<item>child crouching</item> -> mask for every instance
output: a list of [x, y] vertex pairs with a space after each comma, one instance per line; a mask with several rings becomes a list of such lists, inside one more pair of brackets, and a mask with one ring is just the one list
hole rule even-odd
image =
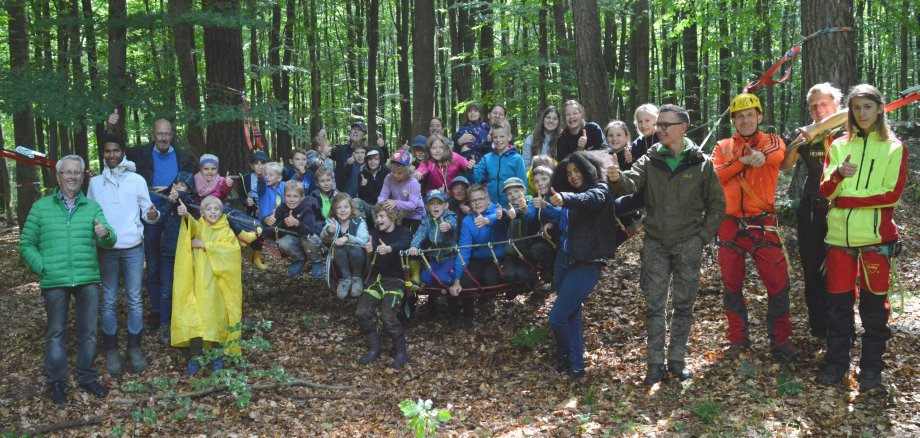
[[284, 202], [276, 208], [275, 212], [264, 220], [266, 224], [276, 226], [277, 242], [280, 252], [292, 260], [287, 272], [289, 277], [295, 277], [302, 271], [306, 263], [306, 258], [309, 244], [306, 237], [319, 233], [316, 225], [314, 209], [310, 202], [304, 197], [304, 185], [294, 183], [285, 185], [284, 194]]
[[341, 192], [332, 197], [331, 208], [331, 217], [326, 219], [326, 224], [322, 231], [321, 236], [322, 241], [330, 245], [330, 256], [341, 277], [336, 292], [338, 298], [343, 299], [350, 295], [357, 298], [363, 290], [363, 280], [366, 258], [364, 249], [369, 237], [366, 225], [350, 195]]
[[375, 208], [376, 229], [371, 232], [371, 240], [366, 244], [365, 249], [372, 259], [370, 283], [360, 298], [355, 312], [361, 332], [368, 346], [368, 352], [358, 360], [360, 364], [365, 365], [377, 360], [381, 353], [381, 337], [376, 325], [374, 308], [379, 305], [381, 318], [384, 329], [394, 343], [394, 356], [391, 367], [398, 369], [408, 362], [406, 339], [403, 326], [396, 315], [405, 293], [400, 256], [399, 252], [408, 249], [410, 235], [407, 228], [397, 225], [399, 218], [396, 212], [379, 205]]

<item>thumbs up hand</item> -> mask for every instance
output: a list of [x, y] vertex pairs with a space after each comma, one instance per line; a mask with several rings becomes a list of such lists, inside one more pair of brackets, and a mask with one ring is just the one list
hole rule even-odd
[[517, 211], [514, 207], [508, 209], [507, 215], [511, 220], [516, 219], [517, 214], [516, 211]]
[[109, 236], [109, 232], [107, 228], [101, 224], [99, 220], [95, 218], [94, 223], [94, 231], [95, 235], [99, 238], [105, 238]]
[[439, 219], [439, 231], [443, 233], [450, 231], [451, 227], [451, 225], [443, 220], [443, 217]]
[[118, 122], [120, 118], [118, 113], [118, 109], [116, 107], [111, 114], [109, 116], [107, 121], [109, 127], [114, 127]]
[[367, 185], [368, 183], [368, 181], [366, 177], [362, 174], [361, 177], [361, 186], [363, 187]]
[[496, 218], [497, 220], [501, 220], [503, 217], [503, 209], [501, 205], [502, 204], [498, 204], [496, 214]]
[[378, 245], [376, 250], [379, 255], [383, 255], [388, 254], [392, 252], [392, 247], [388, 245], [384, 244], [386, 243], [381, 240], [379, 240], [379, 245]]
[[550, 196], [549, 202], [554, 206], [559, 207], [563, 206], [563, 200], [562, 195], [558, 193], [551, 187], [549, 192]]
[[474, 219], [474, 223], [477, 228], [481, 228], [489, 225], [490, 223], [489, 219], [484, 217], [483, 217], [481, 213], [478, 213], [477, 217]]
[[577, 145], [579, 150], [584, 150], [587, 144], [587, 133], [586, 129], [582, 129], [582, 134], [578, 141]]
[[274, 213], [272, 213], [263, 220], [266, 225], [270, 226], [270, 227], [275, 225], [277, 221], [276, 217], [275, 217]]
[[285, 219], [285, 225], [289, 227], [296, 227], [299, 225], [300, 221], [293, 216], [293, 210], [289, 210], [289, 214]]
[[535, 208], [540, 209], [545, 208], [549, 205], [545, 199], [541, 196], [540, 196], [533, 198], [533, 204]]
[[836, 171], [842, 178], [846, 178], [854, 176], [856, 174], [858, 167], [855, 163], [850, 163], [851, 155], [848, 154], [844, 162], [838, 165]]
[[151, 204], [148, 209], [147, 212], [147, 219], [152, 221], [156, 219], [157, 218], [159, 214], [153, 204]]
[[225, 184], [227, 188], [232, 188], [234, 184], [234, 182], [229, 171], [228, 171], [225, 178]]
[[608, 181], [612, 184], [618, 182], [620, 174], [620, 169], [618, 163], [616, 159], [614, 159], [612, 164], [608, 166], [606, 170], [607, 176]]
[[184, 217], [188, 214], [188, 210], [181, 198], [177, 198], [179, 205], [177, 208], [177, 213], [180, 217]]

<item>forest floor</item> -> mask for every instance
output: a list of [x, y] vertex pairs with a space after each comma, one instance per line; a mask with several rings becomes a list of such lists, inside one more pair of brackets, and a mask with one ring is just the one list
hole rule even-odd
[[[639, 286], [638, 238], [625, 244], [584, 307], [588, 377], [576, 384], [552, 369], [552, 341], [539, 334], [521, 335], [525, 328], [544, 328], [554, 295], [533, 304], [524, 295], [513, 300], [497, 299], [482, 307], [473, 333], [451, 331], [445, 320], [412, 324], [408, 331], [410, 364], [400, 372], [386, 367], [390, 360], [389, 342], [385, 341], [385, 356], [372, 367], [356, 363], [365, 350], [353, 316], [355, 301], [341, 302], [317, 282], [286, 278], [283, 259], [269, 255], [270, 270], [260, 272], [244, 262], [244, 318], [273, 321], [273, 330], [261, 334], [271, 345], [267, 351], [246, 355], [256, 368], [282, 367], [290, 376], [319, 384], [254, 391], [250, 404], [242, 408], [227, 391], [194, 397], [187, 415], [148, 399], [164, 392], [181, 393], [199, 389], [184, 374], [185, 360], [180, 352], [144, 337], [151, 366], [144, 374], [113, 378], [104, 369], [104, 360], [97, 358], [101, 381], [114, 389], [107, 399], [97, 400], [70, 384], [69, 405], [60, 409], [47, 398], [43, 372], [44, 313], [37, 281], [19, 262], [17, 230], [7, 228], [0, 236], [0, 269], [5, 278], [0, 293], [0, 319], [10, 322], [0, 338], [0, 434], [13, 435], [40, 432], [55, 435], [103, 435], [165, 436], [186, 435], [251, 436], [405, 436], [410, 434], [398, 405], [404, 399], [431, 399], [436, 408], [447, 409], [454, 418], [440, 426], [437, 433], [450, 436], [552, 436], [737, 435], [918, 436], [920, 432], [920, 195], [920, 162], [914, 159], [908, 185], [896, 214], [905, 250], [899, 260], [905, 307], [900, 311], [901, 296], [895, 296], [890, 324], [895, 336], [888, 342], [887, 394], [859, 394], [855, 378], [861, 341], [856, 340], [854, 366], [843, 387], [827, 388], [813, 383], [823, 355], [823, 343], [808, 336], [794, 228], [783, 227], [791, 265], [793, 340], [807, 353], [799, 363], [777, 363], [770, 355], [765, 328], [766, 292], [753, 273], [746, 287], [754, 346], [751, 354], [736, 358], [727, 357], [718, 268], [711, 256], [707, 255], [687, 361], [695, 378], [682, 384], [672, 381], [648, 389], [640, 384], [645, 370], [644, 302]], [[534, 348], [516, 345], [515, 340], [536, 341]]]

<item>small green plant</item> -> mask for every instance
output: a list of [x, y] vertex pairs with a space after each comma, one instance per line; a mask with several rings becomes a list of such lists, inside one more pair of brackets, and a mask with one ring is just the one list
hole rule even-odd
[[597, 393], [593, 390], [588, 390], [579, 400], [579, 405], [583, 407], [587, 412], [593, 412], [597, 409], [599, 400]]
[[792, 378], [788, 370], [784, 369], [776, 376], [776, 383], [777, 387], [776, 392], [778, 396], [793, 395], [801, 394], [804, 390], [802, 383]]
[[143, 384], [137, 381], [131, 381], [126, 383], [122, 389], [123, 392], [128, 393], [142, 393], [147, 392], [147, 387]]
[[410, 399], [406, 399], [399, 403], [399, 407], [405, 417], [409, 419], [406, 426], [407, 430], [414, 430], [416, 437], [421, 438], [435, 435], [436, 430], [439, 424], [447, 422], [451, 419], [451, 414], [446, 409], [433, 409], [433, 403], [430, 399], [426, 400], [419, 399], [416, 403]]
[[711, 398], [697, 399], [691, 407], [691, 412], [705, 423], [712, 424], [718, 416], [720, 409], [719, 403]]
[[132, 419], [136, 422], [142, 422], [145, 424], [152, 426], [158, 423], [158, 414], [155, 408], [144, 408], [137, 411], [131, 412]]
[[112, 427], [109, 432], [109, 436], [114, 438], [118, 438], [122, 437], [125, 433], [124, 427], [121, 425], [117, 425], [113, 427]]
[[549, 331], [544, 328], [535, 326], [528, 326], [523, 328], [513, 337], [512, 341], [513, 345], [526, 348], [531, 349], [548, 341], [550, 337]]

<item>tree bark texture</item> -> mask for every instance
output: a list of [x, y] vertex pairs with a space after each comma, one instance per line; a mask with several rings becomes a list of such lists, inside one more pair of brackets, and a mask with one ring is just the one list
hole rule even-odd
[[[179, 70], [180, 82], [180, 96], [187, 115], [187, 131], [188, 141], [191, 147], [196, 150], [205, 150], [205, 135], [200, 123], [201, 100], [198, 81], [194, 26], [188, 23], [184, 23], [180, 21], [172, 26], [173, 40]], [[171, 19], [176, 20], [192, 11], [192, 5], [190, 0], [169, 0], [169, 12]]]
[[[206, 101], [209, 106], [240, 106], [240, 101], [237, 92], [245, 90], [242, 45], [242, 35], [240, 27], [228, 27], [206, 26], [204, 30], [206, 77], [208, 88], [206, 95]], [[216, 154], [221, 160], [220, 171], [224, 173], [228, 171], [235, 172], [245, 169], [248, 162], [248, 150], [245, 143], [241, 118], [234, 120], [215, 122], [208, 126], [206, 151]], [[239, 0], [203, 0], [202, 5], [204, 11], [234, 14], [239, 14]]]
[[428, 122], [434, 115], [435, 104], [434, 100], [436, 83], [435, 78], [434, 43], [434, 27], [435, 19], [433, 2], [427, 1], [418, 1], [414, 12], [413, 41], [413, 116], [414, 122], [411, 135], [427, 133]]
[[575, 40], [575, 61], [577, 81], [580, 98], [580, 103], [584, 106], [587, 120], [598, 121], [602, 123], [610, 118], [609, 84], [603, 58], [601, 44], [600, 17], [597, 2], [593, 0], [573, 0], [572, 4]]

